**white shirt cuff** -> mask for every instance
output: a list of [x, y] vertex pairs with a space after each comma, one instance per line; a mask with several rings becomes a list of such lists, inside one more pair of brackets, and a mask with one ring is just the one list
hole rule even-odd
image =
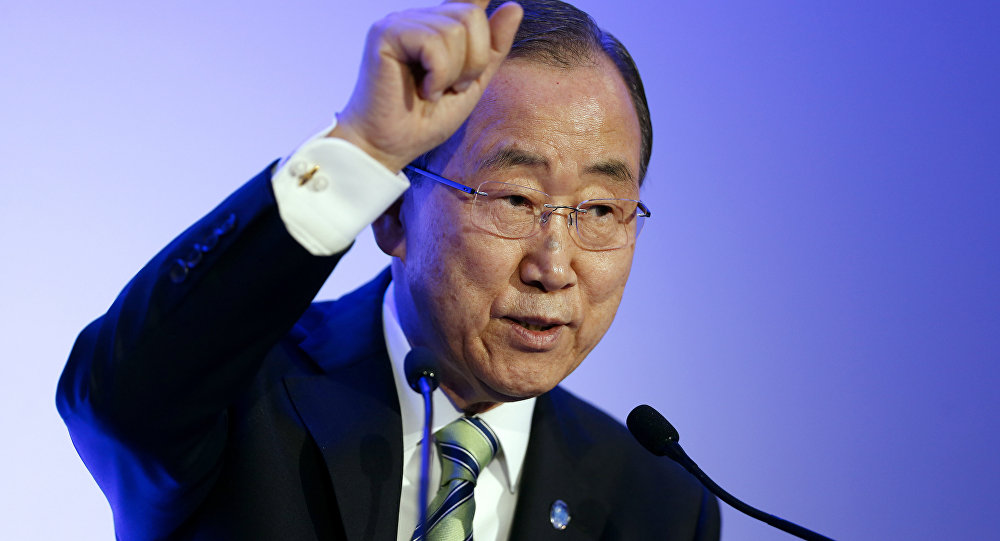
[[362, 229], [370, 224], [395, 201], [410, 185], [404, 173], [394, 173], [359, 148], [343, 139], [323, 137], [328, 130], [320, 136], [306, 142], [281, 164], [272, 177], [272, 185], [280, 216], [289, 234], [313, 255], [324, 256], [335, 254], [346, 249]]

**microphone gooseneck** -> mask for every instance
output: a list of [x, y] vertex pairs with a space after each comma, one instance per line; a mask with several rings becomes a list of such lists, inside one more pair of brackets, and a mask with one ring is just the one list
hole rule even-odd
[[684, 451], [679, 444], [679, 435], [675, 428], [655, 409], [647, 405], [640, 405], [633, 409], [627, 417], [627, 427], [640, 444], [655, 455], [669, 457], [678, 463], [694, 476], [710, 491], [736, 510], [797, 537], [810, 541], [834, 541], [829, 538], [779, 517], [764, 512], [749, 505], [734, 497], [709, 478]]
[[426, 539], [427, 499], [429, 480], [430, 453], [432, 444], [431, 435], [431, 425], [433, 417], [433, 406], [431, 398], [432, 392], [438, 388], [437, 363], [436, 357], [429, 349], [422, 347], [413, 347], [404, 359], [404, 371], [408, 385], [423, 396], [424, 410], [424, 422], [421, 453], [421, 469], [418, 498], [418, 508], [417, 539], [421, 540]]

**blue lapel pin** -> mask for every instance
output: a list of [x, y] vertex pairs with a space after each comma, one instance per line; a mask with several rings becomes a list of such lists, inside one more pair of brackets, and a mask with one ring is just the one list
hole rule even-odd
[[550, 522], [553, 528], [557, 530], [565, 530], [571, 519], [571, 517], [568, 506], [563, 500], [557, 500], [552, 503], [550, 510]]

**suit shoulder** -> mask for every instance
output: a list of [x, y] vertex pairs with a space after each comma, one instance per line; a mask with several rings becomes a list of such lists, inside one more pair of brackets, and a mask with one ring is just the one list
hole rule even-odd
[[602, 410], [564, 389], [558, 387], [548, 394], [561, 417], [560, 423], [566, 425], [568, 434], [577, 433], [576, 440], [571, 444], [578, 449], [582, 462], [612, 473], [604, 476], [617, 485], [656, 491], [661, 487], [670, 487], [670, 492], [686, 499], [702, 500], [705, 491], [700, 482], [678, 464], [667, 458], [654, 456], [639, 444], [623, 424]]
[[624, 425], [604, 411], [585, 400], [578, 397], [562, 387], [557, 387], [546, 395], [561, 418], [561, 422], [571, 425], [585, 441], [579, 442], [593, 449], [608, 449], [617, 454], [626, 453], [630, 456], [650, 455], [647, 451], [641, 447]]
[[638, 443], [624, 425], [596, 407], [558, 387], [538, 399], [529, 447], [536, 445], [537, 459], [542, 457], [541, 447], [548, 448], [543, 455], [561, 465], [547, 467], [559, 475], [538, 469], [532, 470], [543, 479], [532, 487], [545, 491], [541, 484], [566, 487], [560, 476], [572, 477], [570, 483], [579, 489], [574, 505], [588, 507], [595, 516], [605, 516], [603, 521], [580, 525], [594, 530], [603, 539], [625, 539], [716, 540], [719, 534], [719, 514], [717, 501], [691, 474], [669, 459], [652, 455]]

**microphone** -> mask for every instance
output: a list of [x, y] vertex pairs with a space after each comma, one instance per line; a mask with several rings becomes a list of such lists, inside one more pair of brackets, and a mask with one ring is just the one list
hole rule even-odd
[[404, 359], [404, 372], [408, 385], [423, 396], [424, 408], [424, 423], [421, 454], [421, 471], [418, 498], [418, 514], [417, 535], [416, 539], [421, 540], [426, 539], [427, 508], [428, 504], [427, 497], [429, 482], [429, 472], [431, 444], [431, 425], [433, 417], [433, 406], [431, 398], [432, 392], [438, 388], [437, 363], [436, 357], [429, 349], [422, 347], [413, 347]]
[[411, 349], [404, 359], [404, 370], [406, 379], [409, 386], [415, 391], [421, 393], [422, 391], [420, 386], [421, 380], [425, 380], [429, 386], [431, 391], [436, 390], [439, 384], [437, 374], [437, 361], [434, 355], [429, 349], [417, 346]]
[[755, 508], [736, 498], [724, 490], [707, 476], [684, 451], [679, 444], [679, 433], [658, 411], [647, 405], [640, 405], [633, 409], [627, 417], [627, 427], [640, 444], [653, 454], [659, 456], [666, 456], [674, 460], [692, 474], [709, 490], [730, 506], [747, 515], [795, 536], [808, 541], [833, 541], [832, 539], [798, 525]]

